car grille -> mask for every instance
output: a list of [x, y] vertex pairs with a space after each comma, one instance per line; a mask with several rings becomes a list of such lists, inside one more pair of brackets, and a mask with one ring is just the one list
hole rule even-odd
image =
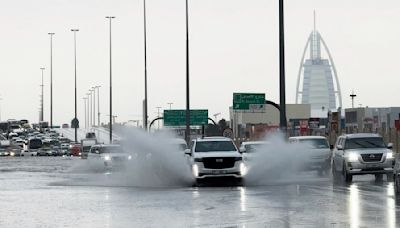
[[383, 154], [381, 153], [379, 154], [361, 154], [361, 156], [364, 162], [377, 162], [381, 161], [382, 156]]
[[235, 157], [222, 157], [224, 158], [218, 157], [213, 157], [209, 158], [205, 158], [201, 159], [203, 160], [204, 167], [210, 169], [221, 169], [230, 168], [234, 167], [235, 161]]

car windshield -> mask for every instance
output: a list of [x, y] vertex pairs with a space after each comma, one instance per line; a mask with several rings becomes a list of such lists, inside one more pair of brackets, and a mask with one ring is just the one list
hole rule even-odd
[[117, 146], [112, 146], [114, 147], [103, 147], [97, 148], [97, 149], [100, 154], [105, 153], [123, 153], [123, 151], [121, 147]]
[[386, 146], [382, 138], [378, 137], [367, 137], [365, 138], [354, 138], [346, 140], [345, 147], [345, 149], [350, 149], [369, 148], [386, 148]]
[[299, 139], [299, 142], [302, 143], [309, 145], [310, 145], [314, 148], [321, 149], [325, 148], [329, 148], [329, 147], [328, 143], [326, 139]]
[[258, 151], [264, 147], [265, 147], [266, 144], [248, 144], [244, 146], [247, 153], [255, 152]]
[[52, 140], [51, 142], [50, 140], [50, 144], [54, 146], [60, 146], [60, 142], [56, 140]]
[[204, 141], [200, 142], [197, 142], [196, 145], [195, 152], [208, 152], [212, 151], [214, 152], [218, 151], [220, 152], [227, 151], [233, 152], [231, 151], [236, 151], [236, 147], [234, 145], [231, 141]]
[[42, 147], [42, 140], [38, 139], [31, 139], [29, 142], [29, 148], [32, 149], [37, 149]]

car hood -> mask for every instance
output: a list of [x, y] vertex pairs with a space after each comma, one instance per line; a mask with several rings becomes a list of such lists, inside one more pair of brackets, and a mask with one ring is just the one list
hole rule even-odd
[[195, 152], [194, 155], [195, 158], [213, 157], [242, 157], [242, 156], [239, 152], [235, 151], [221, 152], [213, 152], [209, 151], [211, 152]]
[[129, 157], [130, 155], [131, 154], [123, 153], [104, 153], [100, 155], [103, 157], [107, 156], [114, 157]]

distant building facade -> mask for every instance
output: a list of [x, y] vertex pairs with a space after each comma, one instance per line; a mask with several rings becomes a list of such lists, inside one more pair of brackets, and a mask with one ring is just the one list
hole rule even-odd
[[[278, 109], [271, 105], [268, 104], [262, 109], [254, 111], [244, 110], [235, 110], [230, 106], [230, 126], [233, 130], [236, 138], [248, 137], [248, 132], [252, 131], [257, 132], [259, 128], [261, 132], [275, 129], [279, 128], [280, 118], [280, 113]], [[286, 109], [287, 121], [290, 123], [292, 119], [306, 119], [308, 120], [311, 116], [311, 110], [309, 104], [286, 104]]]
[[395, 120], [398, 120], [400, 117], [400, 107], [375, 108], [373, 107], [360, 107], [358, 108], [353, 108], [345, 109], [345, 124], [346, 132], [351, 133], [369, 131], [375, 132], [379, 129], [386, 131], [395, 128]]

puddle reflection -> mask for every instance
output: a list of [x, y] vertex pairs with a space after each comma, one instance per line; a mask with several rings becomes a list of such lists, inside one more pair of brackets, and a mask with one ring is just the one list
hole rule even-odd
[[348, 211], [349, 209], [350, 221], [350, 227], [353, 228], [358, 228], [360, 224], [359, 225], [360, 217], [360, 199], [358, 186], [354, 184], [353, 183], [350, 187], [349, 203], [348, 204], [349, 206]]

